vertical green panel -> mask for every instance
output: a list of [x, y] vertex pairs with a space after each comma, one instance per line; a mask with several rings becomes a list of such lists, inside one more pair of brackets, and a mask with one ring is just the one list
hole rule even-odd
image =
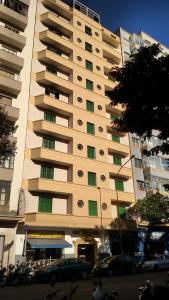
[[52, 167], [45, 166], [41, 166], [41, 178], [53, 179], [54, 175], [54, 168]]
[[94, 124], [87, 122], [87, 133], [91, 134], [95, 134], [95, 128]]
[[93, 71], [93, 63], [90, 61], [86, 60], [86, 69]]
[[122, 163], [121, 158], [117, 156], [113, 156], [113, 163], [116, 165], [121, 165]]
[[87, 146], [87, 157], [93, 159], [95, 159], [95, 147]]
[[118, 119], [118, 116], [113, 114], [111, 114], [111, 119], [114, 121]]
[[85, 50], [90, 51], [88, 52], [92, 52], [92, 45], [86, 42], [85, 43]]
[[120, 191], [124, 191], [124, 184], [122, 180], [115, 180], [115, 189]]
[[44, 197], [40, 196], [39, 199], [38, 213], [39, 212], [52, 212], [52, 198], [50, 197]]
[[55, 149], [55, 140], [48, 138], [43, 138], [43, 147], [46, 148]]
[[89, 200], [88, 202], [89, 216], [97, 216], [97, 202], [92, 200]]
[[55, 123], [56, 121], [56, 115], [52, 113], [48, 112], [44, 112], [44, 119], [48, 121], [53, 122]]
[[88, 185], [95, 186], [96, 186], [96, 173], [90, 172], [88, 172]]
[[112, 141], [116, 142], [120, 142], [120, 137], [117, 135], [113, 135], [112, 133]]
[[93, 82], [90, 80], [86, 79], [86, 89], [91, 90], [93, 90]]
[[89, 34], [87, 35], [92, 35], [92, 29], [90, 27], [86, 26], [85, 27], [85, 33]]
[[86, 109], [91, 112], [94, 112], [94, 102], [87, 100], [86, 103]]
[[125, 218], [126, 216], [126, 208], [124, 207], [119, 207], [118, 209], [118, 213], [120, 218]]

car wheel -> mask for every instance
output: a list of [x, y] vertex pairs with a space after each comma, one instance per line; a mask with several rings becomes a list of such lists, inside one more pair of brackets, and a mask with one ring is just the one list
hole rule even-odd
[[87, 279], [88, 278], [88, 274], [87, 271], [83, 271], [81, 275], [82, 280], [83, 279]]
[[113, 275], [113, 271], [110, 269], [108, 269], [107, 272], [108, 277], [112, 277]]
[[159, 267], [156, 265], [153, 267], [153, 271], [157, 272], [158, 270], [159, 272]]

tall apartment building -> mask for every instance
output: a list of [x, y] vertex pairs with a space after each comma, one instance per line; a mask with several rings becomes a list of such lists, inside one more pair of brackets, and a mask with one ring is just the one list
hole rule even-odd
[[[26, 42], [26, 38], [24, 32], [28, 22], [28, 14], [29, 0], [22, 0], [18, 1], [14, 0], [0, 0], [0, 106], [3, 107], [8, 119], [14, 123], [18, 121], [20, 104], [24, 105], [24, 100], [21, 95], [22, 85], [22, 77], [24, 62], [24, 56], [23, 52]], [[10, 157], [9, 159], [0, 162], [0, 266], [8, 264], [14, 260], [15, 254], [14, 250], [15, 248], [15, 238], [17, 225], [21, 217], [18, 213], [18, 209], [17, 205], [13, 210], [11, 207], [11, 203], [13, 200], [13, 196], [11, 193], [11, 187], [13, 180], [14, 157]], [[17, 138], [17, 133], [10, 138], [15, 141]]]
[[[153, 130], [153, 137], [149, 140], [143, 140], [134, 134], [130, 134], [130, 139], [131, 153], [135, 155], [135, 158], [132, 162], [133, 174], [134, 184], [136, 199], [141, 199], [154, 193], [158, 191], [165, 194], [164, 184], [169, 184], [169, 166], [168, 157], [161, 154], [157, 156], [153, 156], [147, 157], [142, 154], [144, 149], [150, 149], [160, 144], [162, 142], [157, 138], [158, 132]], [[159, 43], [158, 41], [151, 37], [147, 34], [141, 31], [140, 33], [130, 33], [121, 28], [115, 32], [120, 36], [121, 42], [121, 47], [123, 62], [124, 63], [128, 60], [130, 55], [136, 53], [141, 46], [148, 46], [154, 43]], [[163, 54], [169, 54], [169, 49], [166, 47], [160, 44]]]
[[17, 144], [18, 148], [15, 160], [13, 183], [11, 188], [12, 200], [10, 206], [11, 210], [25, 211], [25, 216], [18, 227], [15, 242], [15, 248], [16, 260], [22, 260], [25, 255], [30, 259], [56, 258], [62, 256], [83, 256], [94, 262], [99, 251], [104, 251], [103, 242], [109, 249], [109, 231], [114, 229], [114, 221], [117, 216], [117, 204], [121, 215], [125, 214], [125, 208], [135, 201], [133, 186], [131, 165], [130, 161], [123, 167], [117, 177], [118, 170], [130, 158], [129, 135], [112, 131], [112, 122], [121, 112], [121, 106], [114, 107], [110, 106], [110, 100], [105, 94], [107, 90], [113, 89], [115, 85], [109, 74], [110, 69], [121, 64], [120, 38], [101, 25], [99, 15], [75, 0], [71, 6], [60, 0], [31, 0], [29, 8], [29, 21], [26, 31], [27, 41], [25, 49], [25, 70], [22, 75], [23, 85], [20, 95], [21, 101], [17, 137]]

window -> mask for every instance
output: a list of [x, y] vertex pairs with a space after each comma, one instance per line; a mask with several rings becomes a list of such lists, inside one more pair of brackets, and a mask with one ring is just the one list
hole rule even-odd
[[92, 52], [92, 45], [86, 42], [85, 43], [85, 50], [90, 51], [88, 52]]
[[140, 140], [137, 138], [132, 137], [132, 142], [134, 146], [134, 147], [138, 147], [139, 149], [140, 145]]
[[115, 156], [113, 156], [113, 164], [117, 165], [121, 165], [122, 164], [121, 157]]
[[41, 178], [53, 179], [54, 175], [54, 167], [45, 166], [41, 166]]
[[93, 63], [91, 61], [87, 60], [86, 61], [86, 69], [93, 71]]
[[97, 202], [92, 200], [89, 200], [88, 202], [89, 216], [97, 216]]
[[95, 125], [91, 123], [87, 122], [87, 133], [92, 134], [94, 135], [95, 133]]
[[117, 135], [112, 134], [112, 141], [117, 142], [119, 143], [120, 141], [120, 137]]
[[87, 111], [94, 112], [94, 102], [87, 100], [86, 101], [86, 107]]
[[8, 204], [10, 199], [10, 195], [11, 183], [6, 181], [0, 181], [0, 205], [6, 205]]
[[135, 164], [135, 167], [140, 168], [142, 168], [142, 160], [140, 159], [135, 158], [134, 160]]
[[43, 147], [46, 148], [55, 149], [55, 140], [53, 139], [47, 138], [43, 138]]
[[95, 159], [95, 147], [89, 146], [87, 146], [87, 157], [91, 159]]
[[86, 26], [85, 27], [85, 33], [89, 34], [87, 35], [92, 35], [92, 29], [90, 27]]
[[88, 172], [88, 185], [95, 186], [96, 186], [96, 173], [90, 172]]
[[115, 179], [115, 189], [120, 191], [124, 191], [124, 184], [122, 180], [119, 180]]
[[3, 168], [13, 169], [14, 165], [14, 157], [12, 156], [4, 160], [1, 160], [0, 163], [0, 167]]
[[120, 218], [125, 218], [126, 216], [126, 208], [124, 207], [118, 207], [118, 213]]
[[93, 81], [86, 79], [86, 89], [91, 90], [93, 90]]
[[52, 210], [52, 199], [53, 198], [49, 197], [40, 196], [39, 199], [38, 212], [50, 212], [51, 214]]
[[142, 191], [146, 190], [145, 189], [144, 181], [141, 181], [137, 180], [137, 189]]
[[111, 120], [115, 121], [116, 120], [118, 119], [118, 116], [113, 114], [111, 114]]
[[56, 121], [56, 115], [54, 113], [48, 112], [44, 112], [44, 119], [48, 121], [53, 122], [55, 123]]

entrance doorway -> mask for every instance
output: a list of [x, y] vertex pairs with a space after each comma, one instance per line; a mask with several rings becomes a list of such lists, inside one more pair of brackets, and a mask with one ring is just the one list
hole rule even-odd
[[85, 261], [90, 261], [94, 266], [95, 260], [95, 244], [78, 244], [77, 253], [78, 257], [87, 260]]

